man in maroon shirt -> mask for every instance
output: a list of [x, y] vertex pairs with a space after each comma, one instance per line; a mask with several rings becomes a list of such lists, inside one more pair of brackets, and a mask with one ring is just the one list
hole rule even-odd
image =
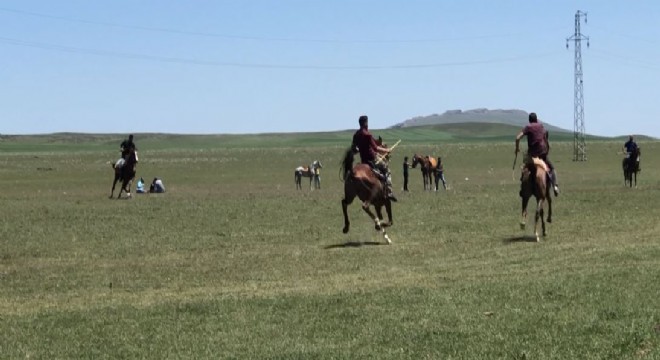
[[555, 169], [548, 157], [549, 146], [548, 139], [548, 133], [545, 129], [542, 124], [538, 122], [537, 116], [534, 112], [530, 113], [528, 118], [529, 124], [520, 131], [516, 137], [515, 148], [515, 153], [519, 153], [519, 144], [522, 137], [527, 136], [528, 148], [528, 153], [530, 157], [537, 157], [543, 160], [547, 164], [550, 171], [550, 179], [553, 185], [554, 194], [558, 197], [559, 191]]
[[386, 161], [381, 161], [376, 164], [376, 158], [377, 154], [381, 154], [385, 155], [389, 154], [391, 150], [383, 146], [379, 146], [368, 129], [368, 118], [365, 114], [359, 117], [360, 129], [355, 132], [353, 136], [352, 144], [353, 152], [360, 152], [361, 163], [367, 164], [373, 169], [380, 173], [380, 177], [385, 179], [386, 187], [387, 188], [386, 195], [391, 201], [397, 201], [396, 197], [393, 194], [391, 180], [391, 176]]

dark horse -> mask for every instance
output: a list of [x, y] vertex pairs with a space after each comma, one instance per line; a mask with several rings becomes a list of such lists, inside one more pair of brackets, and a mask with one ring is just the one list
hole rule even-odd
[[412, 158], [412, 168], [416, 168], [417, 165], [420, 164], [424, 185], [424, 190], [432, 190], [433, 188], [434, 176], [438, 163], [436, 158], [428, 156], [423, 157], [419, 155], [414, 154]]
[[630, 153], [628, 158], [624, 158], [622, 164], [623, 171], [624, 175], [624, 186], [629, 184], [632, 188], [634, 180], [634, 186], [637, 187], [636, 182], [637, 174], [640, 170], [639, 159], [641, 152], [639, 147], [635, 147], [631, 153]]
[[[362, 202], [362, 208], [371, 218], [375, 224], [375, 229], [381, 231], [385, 239], [389, 245], [391, 241], [384, 228], [393, 225], [392, 217], [391, 200], [386, 195], [386, 190], [384, 185], [368, 164], [358, 164], [353, 167], [354, 153], [352, 149], [348, 149], [342, 162], [341, 175], [344, 182], [344, 189], [345, 193], [342, 202], [342, 207], [344, 219], [344, 224], [343, 233], [348, 233], [350, 226], [350, 222], [348, 217], [347, 208], [357, 196]], [[383, 223], [382, 208], [384, 205], [387, 213], [388, 221]], [[375, 209], [376, 215], [369, 209], [372, 204]]]
[[110, 197], [108, 198], [113, 198], [116, 183], [121, 180], [122, 184], [117, 198], [120, 199], [122, 191], [125, 191], [130, 198], [131, 196], [130, 187], [133, 180], [136, 174], [136, 166], [138, 162], [138, 157], [136, 149], [131, 149], [127, 158], [124, 163], [122, 167], [117, 167], [115, 163], [111, 164], [113, 168], [114, 172], [114, 179]]
[[552, 223], [552, 202], [550, 194], [551, 184], [548, 178], [548, 169], [546, 164], [540, 159], [532, 157], [532, 161], [522, 167], [521, 186], [520, 195], [522, 199], [522, 218], [520, 223], [521, 229], [525, 229], [527, 213], [527, 206], [531, 197], [534, 196], [536, 200], [536, 206], [534, 232], [536, 237], [537, 242], [540, 241], [538, 230], [538, 225], [539, 219], [541, 220], [543, 236], [546, 236], [546, 229], [544, 215], [544, 204], [547, 199], [548, 207], [547, 223]]

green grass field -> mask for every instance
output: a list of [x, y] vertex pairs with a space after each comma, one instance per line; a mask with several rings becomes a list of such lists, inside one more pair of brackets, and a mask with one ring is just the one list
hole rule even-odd
[[[167, 194], [134, 195], [132, 200], [108, 200], [113, 173], [108, 162], [117, 159], [120, 136], [77, 137], [69, 135], [2, 139], [0, 151], [0, 358], [67, 359], [71, 358], [318, 359], [660, 359], [660, 205], [660, 162], [653, 156], [660, 151], [660, 142], [642, 141], [643, 159], [637, 189], [622, 186], [620, 140], [588, 142], [588, 162], [571, 162], [572, 142], [554, 142], [551, 156], [559, 172], [562, 193], [554, 202], [554, 221], [540, 244], [533, 241], [531, 225], [524, 232], [519, 229], [518, 173], [512, 175], [513, 141], [499, 142], [498, 133], [484, 139], [447, 139], [400, 129], [381, 132], [387, 141], [404, 140], [395, 152], [391, 166], [399, 200], [394, 206], [394, 226], [388, 230], [394, 244], [387, 247], [357, 202], [350, 206], [351, 233], [342, 235], [341, 200], [344, 188], [338, 177], [340, 157], [350, 141], [350, 132], [306, 135], [202, 136], [135, 135], [141, 152], [138, 173], [148, 183], [156, 176], [164, 178]], [[423, 192], [419, 170], [410, 171], [410, 193], [402, 193], [401, 162], [414, 153], [442, 155], [451, 191]], [[321, 191], [295, 191], [293, 168], [318, 158], [323, 163]]]

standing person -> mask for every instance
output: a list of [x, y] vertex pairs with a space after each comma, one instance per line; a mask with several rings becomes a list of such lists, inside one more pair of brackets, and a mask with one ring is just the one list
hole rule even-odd
[[446, 181], [444, 175], [443, 163], [441, 157], [436, 158], [438, 161], [437, 166], [435, 170], [435, 189], [437, 192], [438, 188], [438, 180], [442, 181], [444, 190], [447, 190], [446, 183]]
[[316, 189], [320, 189], [321, 188], [321, 184], [320, 169], [322, 168], [322, 164], [317, 160], [316, 159], [313, 163], [313, 167], [314, 185]]
[[380, 175], [381, 180], [385, 179], [386, 191], [386, 196], [392, 201], [397, 201], [392, 190], [391, 175], [385, 161], [381, 161], [376, 165], [376, 155], [379, 154], [385, 155], [389, 154], [391, 150], [387, 148], [378, 145], [368, 129], [368, 118], [365, 114], [359, 117], [359, 122], [360, 128], [354, 134], [351, 147], [354, 152], [360, 152], [361, 163], [369, 165], [376, 173]]
[[133, 141], [133, 136], [131, 133], [128, 138], [123, 141], [120, 145], [120, 149], [122, 156], [122, 158], [126, 159], [131, 149], [137, 149], [135, 144]]
[[549, 146], [548, 141], [548, 133], [540, 122], [538, 122], [537, 114], [533, 112], [530, 113], [528, 118], [529, 124], [520, 131], [516, 137], [515, 144], [515, 153], [519, 153], [519, 144], [522, 137], [527, 136], [528, 150], [528, 154], [530, 157], [538, 157], [546, 163], [550, 171], [550, 178], [553, 188], [556, 197], [559, 195], [559, 188], [557, 181], [556, 173], [553, 165], [548, 157], [548, 150]]
[[406, 156], [404, 157], [403, 168], [403, 174], [404, 180], [403, 191], [409, 192], [408, 185], [409, 171], [410, 165], [408, 162], [408, 157]]

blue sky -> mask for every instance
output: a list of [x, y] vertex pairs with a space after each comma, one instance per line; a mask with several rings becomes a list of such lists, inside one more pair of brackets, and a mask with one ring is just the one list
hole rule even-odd
[[369, 114], [371, 128], [384, 128], [410, 118], [457, 109], [518, 109], [537, 112], [542, 121], [573, 130], [574, 108], [574, 49], [566, 49], [566, 38], [574, 34], [574, 16], [577, 10], [588, 12], [588, 23], [581, 23], [582, 33], [590, 37], [590, 47], [582, 46], [586, 133], [602, 135], [645, 134], [660, 137], [658, 89], [660, 82], [660, 2], [653, 0], [624, 1], [440, 0], [224, 0], [172, 1], [155, 0], [71, 1], [2, 0], [0, 6], [0, 134], [27, 134], [61, 132], [112, 133], [162, 132], [191, 134], [330, 131], [356, 128], [359, 114]]

